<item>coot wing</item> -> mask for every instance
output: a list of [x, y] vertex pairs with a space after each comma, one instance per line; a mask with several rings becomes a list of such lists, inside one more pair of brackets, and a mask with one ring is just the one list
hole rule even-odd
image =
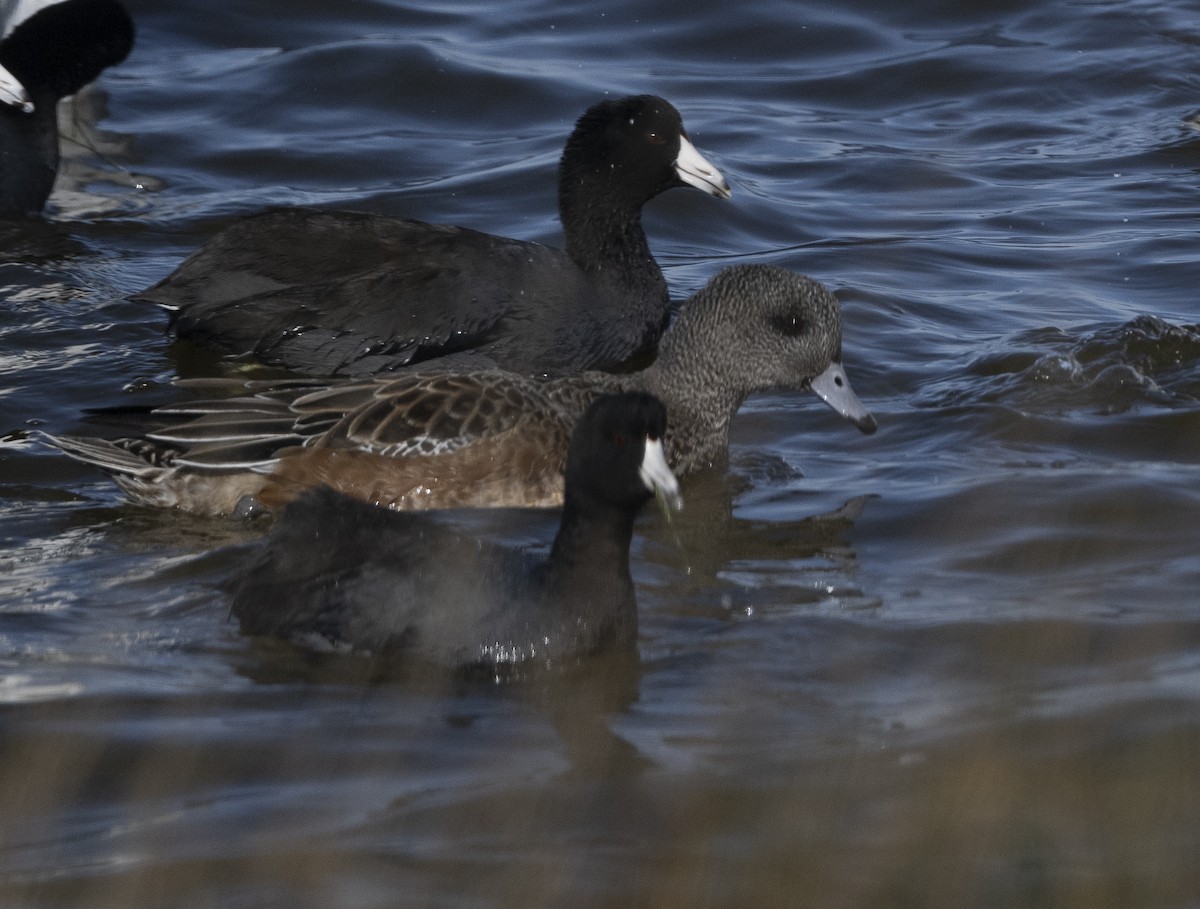
[[[367, 375], [482, 346], [528, 299], [543, 299], [548, 291], [576, 297], [570, 282], [578, 282], [573, 264], [563, 251], [466, 229], [359, 213], [288, 208], [235, 222], [182, 264], [170, 277], [135, 297], [171, 309], [176, 335], [234, 351], [251, 351], [263, 361], [318, 375]], [[323, 271], [315, 276], [305, 250], [320, 256]]]
[[284, 637], [310, 644], [321, 642], [375, 652], [403, 649], [417, 652], [435, 662], [456, 665], [474, 663], [481, 659], [479, 632], [501, 619], [515, 598], [527, 596], [529, 560], [524, 554], [464, 536], [427, 515], [381, 510], [325, 489], [315, 490], [292, 504], [251, 566], [236, 583], [232, 609], [244, 633]]

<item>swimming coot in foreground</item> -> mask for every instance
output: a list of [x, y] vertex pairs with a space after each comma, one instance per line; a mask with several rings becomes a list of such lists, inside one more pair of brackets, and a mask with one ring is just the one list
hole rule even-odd
[[28, 216], [40, 212], [54, 184], [59, 158], [56, 102], [80, 90], [108, 67], [123, 61], [133, 46], [134, 28], [127, 11], [115, 0], [0, 0], [0, 217]]
[[374, 652], [402, 651], [429, 663], [452, 667], [555, 662], [636, 641], [636, 600], [629, 569], [629, 551], [635, 515], [656, 491], [678, 505], [678, 485], [663, 459], [662, 442], [667, 412], [660, 401], [643, 393], [601, 397], [588, 408], [573, 432], [567, 459], [565, 499], [560, 526], [547, 559], [461, 535], [426, 514], [400, 513], [377, 508], [325, 489], [310, 492], [285, 509], [268, 542], [237, 584], [231, 609], [245, 633], [286, 638], [303, 643]]
[[664, 190], [689, 184], [721, 199], [731, 196], [724, 178], [690, 143], [677, 110], [664, 99], [646, 95], [598, 103], [581, 116], [566, 144], [559, 166], [559, 209], [566, 239], [565, 251], [530, 242], [494, 236], [463, 228], [361, 213], [286, 208], [243, 219], [220, 232], [163, 281], [134, 297], [168, 308], [177, 337], [313, 376], [370, 375], [452, 353], [473, 352], [476, 362], [527, 373], [612, 366], [655, 344], [668, 312], [668, 289], [641, 227], [641, 206]]
[[819, 283], [778, 267], [755, 264], [728, 267], [685, 303], [663, 337], [656, 361], [643, 371], [629, 374], [588, 373], [546, 381], [500, 371], [406, 373], [368, 380], [265, 382], [249, 382], [250, 395], [161, 407], [152, 416], [177, 423], [142, 437], [115, 440], [41, 436], [71, 456], [107, 471], [134, 501], [212, 514], [233, 513], [251, 497], [271, 509], [315, 485], [328, 485], [364, 500], [403, 509], [473, 505], [546, 506], [561, 502], [563, 461], [572, 424], [592, 399], [606, 392], [642, 390], [663, 399], [672, 413], [672, 433], [667, 445], [668, 463], [683, 477], [724, 459], [731, 420], [749, 393], [771, 389], [811, 390], [866, 434], [875, 431], [876, 422], [852, 391], [841, 364], [841, 322], [837, 299]]

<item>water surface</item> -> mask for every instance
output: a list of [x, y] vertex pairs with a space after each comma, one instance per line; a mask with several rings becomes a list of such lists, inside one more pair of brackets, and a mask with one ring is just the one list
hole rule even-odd
[[[12, 907], [375, 906], [1197, 906], [1200, 794], [1194, 759], [1200, 740], [1200, 405], [1200, 276], [1195, 213], [1200, 202], [1200, 11], [1187, 2], [755, 3], [246, 3], [229, 10], [136, 0], [137, 49], [62, 113], [74, 139], [44, 222], [0, 229], [0, 903]], [[725, 263], [771, 261], [826, 281], [844, 302], [846, 370], [881, 427], [864, 438], [809, 395], [763, 394], [749, 401], [736, 422], [730, 470], [685, 484], [686, 518], [674, 529], [647, 513], [634, 542], [642, 631], [638, 652], [503, 684], [403, 678], [369, 661], [316, 659], [239, 637], [219, 585], [263, 528], [129, 507], [104, 478], [26, 440], [27, 431], [87, 432], [84, 409], [170, 400], [172, 378], [217, 366], [166, 341], [163, 315], [124, 298], [163, 276], [222, 224], [272, 204], [372, 209], [557, 243], [553, 167], [574, 118], [602, 95], [660, 93], [680, 107], [693, 140], [735, 184], [732, 203], [676, 191], [650, 203], [645, 224], [676, 297], [687, 296]], [[545, 546], [554, 516], [506, 512], [492, 517], [492, 534]]]

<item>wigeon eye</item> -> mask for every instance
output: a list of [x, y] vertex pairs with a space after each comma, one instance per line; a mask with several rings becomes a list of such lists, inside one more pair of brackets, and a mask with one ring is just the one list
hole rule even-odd
[[780, 334], [786, 337], [798, 337], [806, 333], [808, 329], [808, 325], [800, 316], [791, 314], [780, 314], [771, 317], [770, 321], [773, 329]]

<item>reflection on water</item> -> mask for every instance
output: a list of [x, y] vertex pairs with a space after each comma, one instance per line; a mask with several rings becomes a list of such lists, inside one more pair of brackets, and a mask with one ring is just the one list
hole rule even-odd
[[[140, 37], [132, 57], [62, 111], [73, 136], [47, 219], [0, 225], [0, 905], [17, 907], [736, 906], [1088, 907], [1195, 906], [1200, 803], [1194, 768], [1200, 737], [1200, 623], [1196, 619], [1200, 340], [1195, 59], [1200, 19], [1186, 2], [813, 4], [510, 4], [480, 9], [256, 2], [235, 11], [130, 0]], [[106, 479], [29, 441], [28, 431], [97, 432], [91, 409], [157, 404], [181, 394], [170, 381], [231, 367], [164, 338], [165, 314], [124, 298], [159, 279], [229, 218], [273, 204], [316, 203], [455, 223], [555, 243], [554, 164], [574, 117], [603, 93], [659, 92], [680, 106], [695, 140], [737, 186], [720, 213], [685, 194], [666, 194], [646, 207], [646, 231], [678, 299], [731, 260], [770, 261], [829, 282], [844, 302], [844, 362], [881, 428], [861, 438], [808, 395], [756, 395], [736, 417], [729, 465], [688, 480], [681, 516], [642, 515], [632, 556], [642, 627], [637, 650], [497, 681], [434, 675], [372, 660], [312, 654], [239, 636], [222, 587], [266, 526], [129, 507]], [[469, 529], [536, 548], [549, 545], [555, 515], [522, 511], [449, 517]]]
[[149, 174], [133, 173], [129, 168], [134, 158], [133, 137], [101, 128], [97, 125], [107, 118], [106, 95], [92, 85], [60, 104], [58, 112], [61, 158], [58, 174], [51, 199], [55, 216], [66, 219], [79, 220], [134, 213], [145, 205], [138, 200], [141, 193], [163, 190], [163, 181]]

